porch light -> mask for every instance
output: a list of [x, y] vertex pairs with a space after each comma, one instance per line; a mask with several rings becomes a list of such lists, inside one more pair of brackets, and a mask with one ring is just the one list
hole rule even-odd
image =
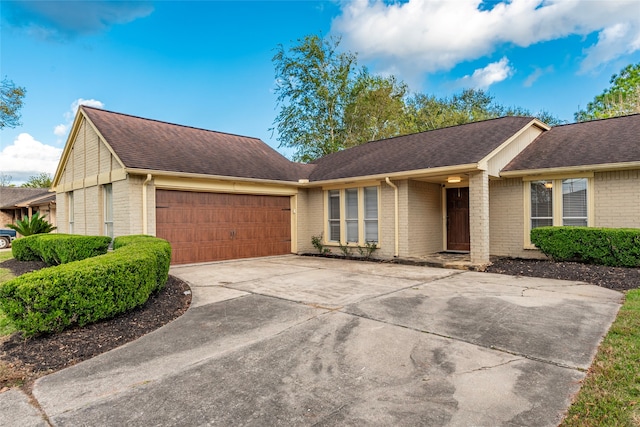
[[457, 176], [451, 176], [453, 177], [448, 177], [447, 180], [448, 183], [458, 183], [462, 181], [461, 177]]
[[550, 189], [553, 187], [553, 183], [551, 182], [545, 182], [544, 185], [545, 188]]

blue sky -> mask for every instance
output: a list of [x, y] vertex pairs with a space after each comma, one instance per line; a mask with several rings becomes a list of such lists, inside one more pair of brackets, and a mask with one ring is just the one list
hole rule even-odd
[[514, 0], [509, 2], [472, 0], [383, 2], [379, 1], [157, 1], [153, 2], [57, 1], [0, 1], [0, 74], [27, 89], [20, 128], [0, 130], [0, 171], [18, 184], [37, 172], [54, 172], [77, 105], [85, 103], [114, 111], [186, 125], [257, 137], [278, 150], [278, 142], [269, 130], [277, 113], [272, 57], [278, 44], [288, 46], [308, 34], [341, 35], [343, 48], [359, 54], [359, 62], [376, 73], [396, 75], [407, 82], [413, 90], [447, 97], [466, 87], [487, 89], [501, 104], [525, 107], [535, 113], [544, 109], [567, 121], [607, 86], [611, 76], [627, 64], [640, 62], [640, 0]]

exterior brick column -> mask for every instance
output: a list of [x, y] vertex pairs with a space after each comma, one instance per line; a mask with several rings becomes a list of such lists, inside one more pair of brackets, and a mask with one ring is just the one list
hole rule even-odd
[[469, 199], [470, 231], [470, 254], [471, 262], [479, 266], [485, 266], [489, 264], [490, 233], [489, 230], [489, 180], [487, 171], [479, 171], [470, 175], [469, 182], [469, 190], [470, 194]]

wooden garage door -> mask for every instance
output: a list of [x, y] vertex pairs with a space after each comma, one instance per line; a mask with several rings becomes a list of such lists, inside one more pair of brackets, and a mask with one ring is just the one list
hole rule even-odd
[[172, 246], [172, 264], [180, 264], [286, 254], [291, 253], [291, 226], [290, 197], [279, 196], [245, 195], [156, 190], [156, 235], [169, 241]]

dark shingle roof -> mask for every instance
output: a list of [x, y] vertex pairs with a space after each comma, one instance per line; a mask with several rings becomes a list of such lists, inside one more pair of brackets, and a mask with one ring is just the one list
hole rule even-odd
[[82, 106], [83, 110], [127, 168], [261, 179], [289, 181], [298, 181], [300, 168], [259, 139], [189, 127]]
[[640, 113], [628, 116], [557, 126], [542, 134], [519, 155], [506, 166], [502, 171], [510, 171], [529, 170], [627, 162], [640, 162]]
[[475, 163], [481, 160], [533, 120], [531, 117], [505, 117], [496, 119], [456, 126], [371, 142], [326, 156], [313, 162], [316, 166], [309, 176], [310, 180], [315, 181], [390, 173]]
[[38, 198], [49, 194], [49, 188], [33, 188], [11, 187], [0, 187], [0, 209], [10, 209], [23, 202]]

